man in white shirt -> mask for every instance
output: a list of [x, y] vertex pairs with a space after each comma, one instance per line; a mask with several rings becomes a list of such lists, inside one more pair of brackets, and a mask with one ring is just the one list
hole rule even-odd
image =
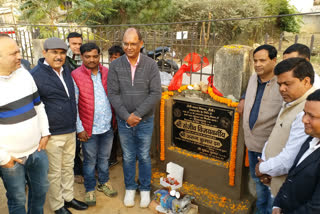
[[43, 209], [49, 185], [47, 173], [48, 169], [48, 158], [44, 150], [45, 149], [50, 135], [48, 121], [44, 106], [40, 100], [38, 90], [32, 77], [28, 71], [21, 67], [21, 58], [20, 51], [15, 41], [9, 37], [4, 35], [0, 35], [0, 133], [0, 176], [6, 189], [6, 194], [8, 201], [8, 205], [9, 213], [26, 213], [25, 203], [26, 197], [25, 185], [27, 184], [29, 188], [28, 207], [28, 213], [43, 213]]
[[295, 159], [292, 167], [290, 170], [286, 180], [280, 189], [274, 201], [273, 214], [288, 213], [292, 214], [313, 213], [320, 213], [320, 143], [319, 145], [320, 137], [320, 90], [318, 90], [308, 96], [305, 104], [304, 111], [303, 122], [305, 126], [305, 133], [309, 135], [308, 139], [303, 144]]
[[275, 73], [278, 79], [279, 89], [284, 101], [283, 106], [278, 116], [277, 121], [264, 147], [262, 154], [262, 159], [256, 166], [256, 175], [265, 183], [269, 183], [270, 179], [266, 175], [272, 176], [271, 185], [272, 194], [275, 196], [285, 179], [286, 175], [291, 167], [296, 156], [302, 144], [308, 137], [304, 132], [304, 127], [302, 121], [303, 113], [302, 112], [305, 102], [307, 96], [315, 90], [312, 86], [314, 79], [314, 72], [311, 64], [306, 60], [302, 58], [290, 58], [279, 63], [275, 68]]
[[[295, 156], [292, 155], [292, 153], [297, 154], [298, 150], [304, 141], [308, 137], [304, 132], [304, 125], [302, 119], [304, 113], [300, 112], [297, 116], [296, 120], [292, 123], [292, 127], [290, 131], [290, 135], [286, 146], [278, 156], [270, 159], [259, 166], [260, 172], [264, 174], [267, 174], [271, 176], [279, 176], [287, 174], [293, 163]], [[310, 57], [311, 55], [310, 50], [307, 46], [302, 44], [297, 43], [288, 47], [283, 53], [283, 59], [285, 60], [290, 58], [299, 57], [304, 58], [308, 61], [310, 61]], [[314, 82], [313, 87], [316, 89], [320, 88], [320, 79], [318, 75], [314, 72]]]

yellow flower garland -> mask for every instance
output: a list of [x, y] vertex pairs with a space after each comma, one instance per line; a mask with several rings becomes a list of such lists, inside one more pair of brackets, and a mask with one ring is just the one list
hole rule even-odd
[[172, 91], [166, 91], [168, 92], [163, 92], [162, 94], [160, 106], [160, 160], [163, 161], [165, 160], [165, 142], [164, 138], [165, 138], [164, 132], [165, 128], [165, 124], [164, 120], [165, 116], [165, 109], [164, 111], [165, 105], [165, 99], [167, 99], [174, 94]]
[[246, 146], [245, 160], [245, 167], [249, 167], [249, 161], [248, 150]]
[[[234, 186], [235, 182], [235, 172], [236, 156], [237, 146], [237, 142], [239, 127], [239, 113], [236, 111], [234, 115], [233, 128], [232, 140], [231, 153], [229, 168], [229, 184], [230, 186]], [[215, 101], [226, 104], [229, 106], [233, 107], [237, 107], [238, 106], [238, 102], [234, 102], [230, 99], [222, 97], [219, 96], [214, 93], [211, 87], [208, 87], [208, 92], [209, 94]]]
[[[234, 116], [232, 140], [231, 153], [229, 168], [229, 184], [230, 186], [234, 186], [235, 182], [235, 167], [236, 161], [237, 141], [239, 129], [239, 113], [235, 112]], [[165, 156], [164, 125], [165, 125], [164, 120], [164, 109], [165, 99], [167, 99], [174, 94], [172, 91], [166, 91], [168, 92], [163, 92], [162, 95], [160, 107], [160, 160], [163, 161], [165, 160]], [[235, 102], [230, 99], [222, 97], [219, 96], [214, 93], [211, 87], [208, 87], [208, 94], [216, 101], [227, 105], [230, 107], [237, 107], [239, 102]], [[180, 93], [184, 90], [188, 89], [188, 86], [193, 86], [191, 85], [185, 85], [180, 87], [177, 91]]]

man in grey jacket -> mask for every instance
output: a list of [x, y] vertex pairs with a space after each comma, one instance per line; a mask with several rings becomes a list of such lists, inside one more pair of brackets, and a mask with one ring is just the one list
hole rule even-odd
[[138, 185], [135, 180], [136, 168], [136, 159], [138, 159], [139, 165], [139, 177], [140, 185], [139, 187], [141, 196], [140, 207], [144, 208], [148, 207], [150, 200], [151, 166], [150, 149], [153, 129], [154, 109], [161, 97], [161, 84], [159, 71], [155, 61], [144, 55], [140, 54], [140, 50], [143, 44], [142, 38], [140, 32], [134, 28], [128, 28], [123, 37], [123, 47], [125, 54], [112, 62], [110, 65], [108, 77], [108, 93], [109, 99], [116, 112], [121, 146], [123, 151], [123, 168], [126, 191], [124, 201], [124, 205], [128, 207], [133, 207], [135, 194]]

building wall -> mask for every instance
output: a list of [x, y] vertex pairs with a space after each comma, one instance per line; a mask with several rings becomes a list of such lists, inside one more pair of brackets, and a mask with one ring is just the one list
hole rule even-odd
[[305, 15], [304, 17], [303, 15], [303, 20], [304, 24], [303, 24], [300, 32], [315, 33], [320, 33], [320, 15]]

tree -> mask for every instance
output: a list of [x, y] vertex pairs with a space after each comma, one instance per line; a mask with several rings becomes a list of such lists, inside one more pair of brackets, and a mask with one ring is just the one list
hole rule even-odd
[[73, 0], [72, 3], [72, 7], [68, 12], [67, 17], [67, 21], [70, 22], [76, 22], [80, 25], [86, 24], [87, 25], [106, 24], [108, 23], [112, 13], [117, 11], [112, 8], [112, 0]]
[[[262, 1], [265, 5], [265, 10], [267, 15], [276, 15], [293, 14], [298, 13], [297, 9], [293, 6], [289, 4], [289, 0], [262, 0]], [[301, 16], [287, 16], [289, 17], [285, 17], [277, 18], [275, 22], [276, 26], [282, 31], [292, 32], [297, 34], [300, 30], [302, 22]]]
[[63, 7], [64, 0], [27, 0], [21, 5], [20, 9], [22, 12], [22, 16], [19, 18], [22, 20], [26, 20], [31, 23], [40, 24], [38, 23], [55, 25], [55, 24], [59, 23], [59, 20], [64, 20], [64, 15], [63, 17], [61, 13], [59, 13], [59, 8]]
[[[174, 21], [183, 21], [208, 20], [208, 14], [211, 13], [213, 19], [241, 18], [250, 17], [260, 16], [264, 14], [262, 5], [257, 4], [257, 0], [222, 0], [224, 1], [216, 0], [205, 0], [201, 1], [189, 0], [174, 0], [174, 4], [177, 11], [175, 16]], [[218, 21], [212, 22], [212, 30], [211, 34], [215, 36], [216, 41], [219, 41], [224, 44], [231, 43], [237, 41], [241, 38], [245, 38], [247, 43], [251, 41], [247, 41], [260, 36], [263, 26], [263, 20], [254, 20], [256, 21], [248, 20], [234, 21]], [[202, 27], [199, 24], [198, 27]]]
[[175, 13], [175, 9], [173, 3], [172, 5], [172, 0], [134, 0], [136, 1], [128, 0], [112, 0], [113, 8], [117, 11], [112, 13], [112, 18], [110, 18], [110, 23], [115, 24], [126, 24], [149, 23], [158, 23], [171, 21]]

